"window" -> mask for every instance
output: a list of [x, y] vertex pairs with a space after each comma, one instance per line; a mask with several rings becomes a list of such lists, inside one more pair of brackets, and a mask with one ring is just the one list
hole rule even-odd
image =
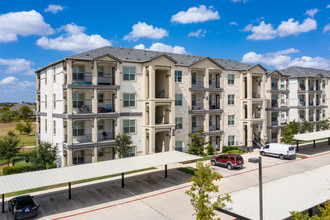
[[56, 121], [54, 119], [53, 124], [54, 127], [53, 128], [53, 134], [56, 135]]
[[47, 119], [45, 119], [45, 133], [47, 133]]
[[80, 136], [84, 135], [84, 125], [85, 125], [84, 121], [74, 121], [73, 124], [73, 136]]
[[212, 74], [210, 72], [209, 77], [209, 85], [212, 85]]
[[104, 75], [104, 67], [98, 67], [98, 76], [101, 77]]
[[303, 110], [299, 110], [299, 118], [303, 120], [305, 119], [305, 111]]
[[135, 67], [124, 67], [124, 80], [135, 80], [135, 69], [136, 71]]
[[228, 95], [228, 105], [234, 105], [234, 103], [235, 95]]
[[77, 150], [79, 151], [75, 151], [73, 154], [73, 164], [83, 164], [84, 162], [85, 151], [83, 150]]
[[209, 95], [209, 109], [213, 109], [212, 104], [212, 95]]
[[175, 82], [182, 82], [182, 71], [175, 71]]
[[84, 66], [73, 66], [73, 80], [83, 80], [84, 78]]
[[192, 106], [196, 106], [196, 99], [197, 99], [196, 95], [192, 95]]
[[322, 118], [325, 119], [326, 117], [326, 111], [324, 110], [322, 110]]
[[212, 115], [210, 115], [209, 118], [209, 126], [212, 127]]
[[177, 117], [179, 118], [175, 118], [175, 129], [182, 129], [182, 117]]
[[274, 78], [272, 78], [271, 81], [271, 88], [276, 90], [278, 86], [278, 79]]
[[220, 88], [220, 74], [216, 74], [216, 88]]
[[104, 148], [99, 148], [98, 151], [98, 155], [99, 157], [103, 157], [104, 155]]
[[104, 94], [98, 94], [98, 103], [103, 103], [104, 101]]
[[281, 118], [284, 119], [286, 118], [286, 113], [285, 112], [281, 112]]
[[234, 85], [235, 77], [235, 75], [233, 74], [228, 74], [228, 84], [230, 85]]
[[136, 148], [137, 147], [133, 146], [129, 148], [128, 155], [126, 156], [130, 157], [134, 157], [136, 154]]
[[134, 107], [135, 105], [135, 94], [124, 93], [123, 95], [124, 101], [124, 107]]
[[104, 120], [99, 120], [98, 123], [98, 130], [103, 130], [104, 128]]
[[47, 86], [47, 71], [45, 71], [45, 83]]
[[45, 107], [47, 110], [47, 95], [45, 95]]
[[235, 144], [235, 137], [233, 134], [232, 136], [228, 136], [228, 146], [234, 146]]
[[280, 84], [281, 89], [285, 89], [286, 80], [285, 79], [281, 79]]
[[326, 84], [326, 80], [322, 80], [322, 88], [325, 89]]
[[192, 116], [192, 130], [195, 130], [193, 129], [197, 127], [196, 116]]
[[56, 108], [56, 94], [54, 94], [53, 97], [54, 98], [53, 103], [54, 108]]
[[235, 115], [228, 115], [228, 125], [234, 125]]
[[182, 106], [182, 94], [175, 94], [175, 106]]
[[84, 94], [73, 94], [73, 107], [79, 108], [84, 105]]
[[123, 123], [124, 121], [123, 125], [124, 123], [124, 133], [129, 133], [127, 134], [131, 133], [135, 133], [135, 120], [124, 120]]
[[56, 68], [54, 66], [53, 71], [53, 80], [55, 84], [56, 81]]
[[192, 84], [196, 84], [196, 73], [192, 73]]
[[325, 96], [326, 97], [323, 93], [322, 98], [322, 105], [325, 105], [326, 101], [326, 100]]
[[176, 141], [175, 144], [175, 150], [178, 151], [182, 152], [182, 141]]
[[281, 104], [285, 104], [286, 102], [286, 96], [285, 95], [281, 95]]
[[277, 130], [273, 130], [271, 133], [271, 138], [273, 139], [277, 139], [278, 134]]

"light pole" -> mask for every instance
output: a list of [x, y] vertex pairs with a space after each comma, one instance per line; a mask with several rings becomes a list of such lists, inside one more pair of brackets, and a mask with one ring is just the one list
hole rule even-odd
[[255, 157], [251, 158], [248, 159], [248, 162], [253, 163], [258, 163], [259, 165], [259, 205], [260, 209], [259, 207], [260, 215], [260, 220], [263, 220], [263, 199], [262, 194], [263, 196], [262, 191], [262, 159], [259, 155], [259, 157]]

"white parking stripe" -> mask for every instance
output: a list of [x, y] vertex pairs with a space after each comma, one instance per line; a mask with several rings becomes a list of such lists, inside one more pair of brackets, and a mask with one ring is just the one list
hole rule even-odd
[[99, 193], [97, 192], [98, 191], [93, 188], [91, 188], [94, 192], [102, 198], [108, 203], [110, 203], [110, 200], [109, 200]]
[[83, 212], [83, 209], [79, 208], [79, 207], [71, 198], [70, 200], [66, 194], [62, 194], [67, 198], [68, 198], [77, 209], [81, 212]]
[[[39, 209], [43, 215], [47, 220], [49, 220], [49, 219], [44, 212], [41, 207], [40, 205], [39, 207]], [[39, 204], [36, 198], [34, 200], [37, 206], [38, 204], [39, 206]]]

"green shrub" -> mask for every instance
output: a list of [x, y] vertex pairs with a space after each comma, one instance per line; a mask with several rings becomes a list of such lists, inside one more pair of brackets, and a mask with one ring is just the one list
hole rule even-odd
[[207, 151], [208, 156], [209, 155], [213, 155], [214, 154], [214, 150], [213, 145], [209, 145], [206, 147]]
[[48, 164], [50, 163], [46, 164], [46, 169], [48, 169], [57, 168], [57, 164], [54, 162], [52, 164]]
[[244, 153], [244, 151], [240, 149], [236, 150], [230, 150], [225, 153], [234, 154], [239, 154], [240, 155]]
[[234, 150], [238, 150], [238, 147], [236, 146], [224, 146], [222, 150], [223, 153], [228, 153], [228, 151]]
[[11, 160], [12, 167], [13, 166], [15, 166], [15, 163], [21, 160], [22, 160], [22, 158], [18, 156], [19, 157], [13, 157]]
[[9, 167], [4, 167], [3, 170], [3, 175], [15, 174], [23, 172], [22, 171], [22, 167], [20, 166], [7, 166]]

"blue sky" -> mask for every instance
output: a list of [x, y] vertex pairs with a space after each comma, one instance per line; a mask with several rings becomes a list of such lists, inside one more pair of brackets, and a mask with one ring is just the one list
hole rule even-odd
[[0, 10], [0, 102], [11, 101], [35, 101], [35, 70], [67, 56], [99, 47], [109, 45], [132, 48], [148, 49], [230, 59], [250, 63], [259, 63], [270, 69], [281, 69], [293, 65], [326, 69], [330, 69], [330, 1], [320, 0], [309, 1], [305, 0], [279, 0], [275, 1], [251, 0], [174, 1], [170, 0], [161, 2], [149, 1], [100, 1], [96, 0], [89, 2], [72, 0], [68, 1], [13, 1], [3, 1]]

